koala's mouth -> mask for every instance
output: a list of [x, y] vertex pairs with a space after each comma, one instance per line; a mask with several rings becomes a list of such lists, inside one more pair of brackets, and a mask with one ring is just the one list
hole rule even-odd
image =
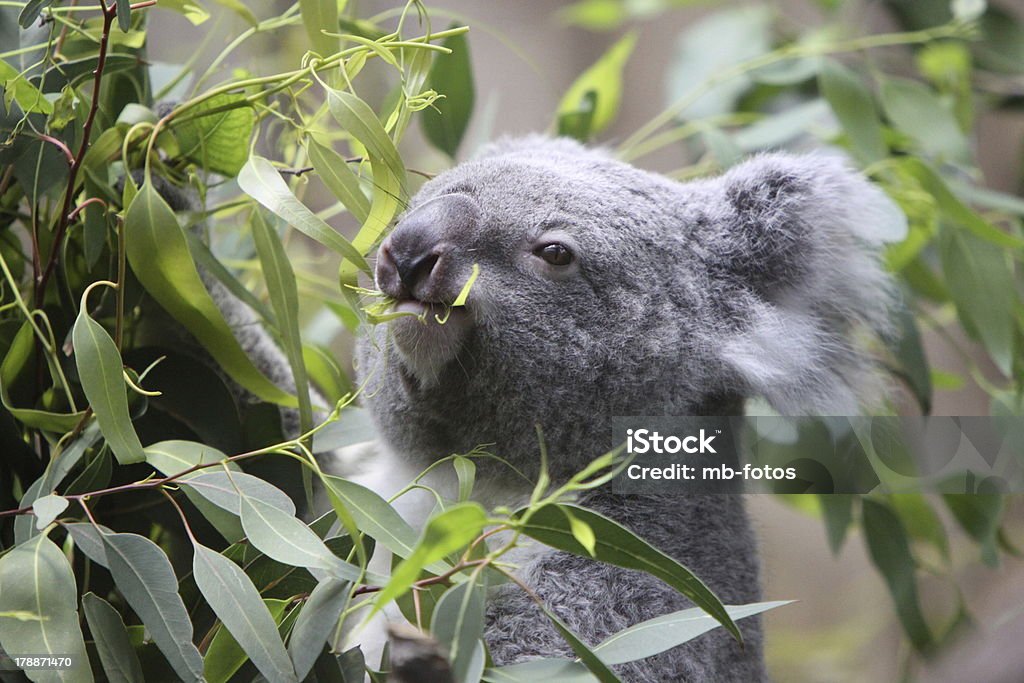
[[459, 353], [472, 326], [472, 319], [465, 307], [453, 307], [443, 303], [424, 301], [413, 298], [402, 298], [393, 305], [393, 312], [413, 315], [404, 315], [390, 321], [391, 339], [405, 368], [424, 386], [437, 383]]

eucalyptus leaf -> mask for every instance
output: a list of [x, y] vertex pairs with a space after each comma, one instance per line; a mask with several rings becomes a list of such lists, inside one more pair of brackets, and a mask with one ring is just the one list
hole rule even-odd
[[477, 642], [483, 637], [485, 620], [485, 588], [480, 579], [483, 574], [478, 574], [468, 580], [458, 584], [445, 592], [434, 609], [431, 620], [430, 632], [442, 645], [446, 646], [453, 673], [458, 681], [464, 681], [468, 679], [474, 660]]
[[67, 508], [69, 503], [67, 499], [61, 496], [51, 494], [39, 498], [34, 501], [32, 505], [33, 512], [36, 518], [36, 526], [37, 530], [42, 531], [50, 524]]
[[321, 180], [356, 220], [363, 224], [370, 214], [370, 202], [361, 188], [358, 176], [353, 172], [345, 158], [329, 147], [309, 138], [307, 144], [307, 150], [312, 164]]
[[0, 646], [5, 652], [13, 654], [26, 653], [73, 657], [76, 667], [65, 669], [40, 669], [32, 672], [32, 679], [38, 683], [57, 681], [75, 683], [91, 683], [93, 677], [88, 662], [84, 640], [79, 625], [76, 580], [68, 560], [56, 545], [44, 534], [39, 534], [12, 549], [0, 558], [0, 594], [4, 611], [23, 613], [33, 618], [0, 618]]
[[413, 551], [394, 570], [390, 579], [377, 596], [374, 611], [381, 609], [387, 604], [410, 589], [426, 566], [440, 561], [448, 555], [466, 546], [478, 536], [487, 521], [487, 514], [480, 505], [475, 503], [461, 503], [453, 506], [429, 520]]
[[474, 105], [475, 93], [468, 43], [466, 34], [458, 34], [445, 39], [442, 46], [451, 50], [450, 54], [436, 55], [428, 77], [429, 87], [443, 96], [421, 114], [420, 120], [426, 137], [432, 145], [454, 158], [468, 127]]
[[188, 249], [188, 244], [173, 212], [151, 183], [147, 182], [141, 187], [129, 206], [125, 219], [125, 229], [127, 236], [127, 257], [132, 269], [145, 288], [172, 316], [188, 329], [213, 357], [224, 371], [244, 387], [263, 400], [290, 406], [298, 405], [296, 399], [276, 386], [256, 368], [240, 345], [202, 282]]
[[144, 679], [142, 669], [135, 651], [131, 643], [121, 615], [107, 602], [90, 591], [82, 596], [82, 606], [105, 673], [111, 683], [143, 683]]
[[178, 591], [178, 582], [167, 556], [161, 548], [147, 538], [131, 533], [102, 534], [108, 566], [118, 589], [145, 625], [152, 639], [182, 680], [199, 683], [203, 681], [203, 658], [193, 643], [193, 626]]
[[524, 533], [552, 547], [586, 557], [592, 556], [573, 534], [569, 519], [560, 508], [568, 508], [572, 515], [592, 529], [596, 540], [593, 557], [603, 562], [630, 569], [645, 571], [669, 584], [718, 621], [738, 640], [742, 641], [742, 636], [718, 598], [688, 569], [614, 521], [596, 513], [574, 505], [546, 505], [533, 513], [521, 527]]
[[193, 575], [197, 585], [216, 615], [231, 633], [256, 667], [268, 680], [297, 683], [298, 679], [278, 632], [276, 624], [251, 581], [242, 569], [222, 555], [196, 542], [194, 546]]
[[872, 94], [855, 73], [835, 60], [825, 60], [819, 76], [819, 86], [850, 139], [851, 151], [863, 164], [869, 164], [886, 157], [888, 150], [883, 137], [882, 128]]
[[339, 7], [338, 0], [299, 0], [299, 4], [303, 22], [312, 50], [324, 57], [330, 56], [338, 50], [338, 38], [333, 35], [328, 35], [324, 32], [337, 34], [339, 27]]
[[309, 673], [332, 633], [337, 626], [343, 610], [348, 603], [351, 587], [350, 583], [329, 578], [318, 583], [303, 606], [295, 623], [288, 645], [288, 651], [299, 679], [303, 681]]
[[588, 93], [594, 92], [593, 112], [588, 131], [591, 135], [599, 133], [609, 126], [617, 115], [622, 95], [623, 70], [636, 44], [637, 37], [635, 33], [628, 33], [608, 49], [600, 59], [577, 78], [564, 95], [557, 109], [556, 115], [560, 117], [579, 111]]
[[916, 565], [910, 552], [908, 540], [903, 526], [898, 517], [885, 504], [866, 497], [862, 502], [862, 508], [864, 535], [872, 560], [884, 577], [896, 607], [896, 611], [904, 630], [917, 650], [923, 652], [930, 650], [934, 643], [933, 638], [921, 612], [915, 577]]
[[362, 254], [346, 239], [311, 211], [296, 198], [273, 165], [265, 159], [252, 155], [238, 175], [239, 187], [269, 210], [284, 220], [293, 227], [347, 259], [356, 267], [365, 272], [371, 271]]
[[88, 315], [86, 302], [84, 297], [72, 334], [76, 363], [83, 389], [97, 418], [104, 438], [121, 465], [145, 460], [142, 445], [132, 423], [128, 405], [127, 388], [123, 378], [124, 370], [120, 354], [114, 341], [104, 329]]
[[[691, 608], [650, 619], [627, 628], [609, 637], [593, 648], [593, 653], [608, 665], [616, 665], [652, 656], [687, 642], [721, 625], [713, 617], [700, 608]], [[735, 621], [786, 605], [793, 601], [776, 601], [724, 607], [728, 614]]]
[[260, 209], [253, 213], [251, 224], [254, 238], [268, 292], [275, 315], [283, 349], [290, 365], [298, 399], [300, 424], [299, 431], [306, 434], [313, 426], [313, 418], [310, 395], [310, 386], [304, 359], [300, 334], [298, 289], [294, 272], [279, 236]]

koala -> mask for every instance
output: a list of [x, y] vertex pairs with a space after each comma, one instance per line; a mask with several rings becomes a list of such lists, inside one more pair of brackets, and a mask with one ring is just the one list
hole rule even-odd
[[[625, 164], [573, 141], [535, 136], [495, 143], [473, 159], [425, 183], [376, 255], [375, 285], [409, 315], [370, 329], [359, 342], [357, 362], [365, 400], [388, 451], [418, 471], [444, 455], [469, 451], [480, 444], [530, 476], [538, 474], [541, 430], [553, 480], [563, 480], [612, 447], [611, 418], [617, 415], [741, 415], [747, 398], [761, 397], [782, 414], [850, 415], [882, 398], [884, 383], [862, 340], [886, 332], [894, 291], [877, 258], [883, 230], [899, 213], [882, 192], [835, 157], [776, 153], [754, 157], [716, 178], [682, 183]], [[756, 542], [740, 495], [626, 496], [602, 487], [583, 494], [579, 503], [621, 523], [695, 572], [727, 604], [753, 603], [761, 598]], [[628, 625], [693, 605], [657, 578], [546, 548], [535, 548], [519, 561], [518, 576], [583, 640], [593, 645]], [[656, 656], [615, 667], [624, 681], [766, 681], [760, 623], [750, 617], [740, 622], [745, 648], [720, 629]], [[498, 587], [489, 602], [485, 637], [495, 665], [548, 657], [574, 657], [573, 652], [523, 590], [511, 584]], [[484, 460], [477, 478], [503, 493], [487, 502], [515, 506], [530, 493], [500, 463]], [[465, 302], [439, 323], [469, 277], [475, 263], [480, 273]]]

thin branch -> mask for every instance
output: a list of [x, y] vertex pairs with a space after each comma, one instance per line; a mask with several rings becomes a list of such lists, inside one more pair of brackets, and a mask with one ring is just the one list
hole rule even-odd
[[81, 145], [71, 163], [63, 205], [53, 242], [53, 246], [45, 268], [37, 277], [35, 297], [37, 308], [41, 308], [45, 299], [46, 285], [60, 257], [62, 243], [69, 224], [69, 216], [76, 192], [78, 174], [89, 146], [92, 128], [98, 112], [101, 93], [101, 84], [106, 62], [112, 25], [116, 17], [116, 3], [112, 1], [110, 5], [103, 5], [103, 26], [97, 56], [97, 64], [94, 74], [93, 89], [89, 111], [83, 126]]

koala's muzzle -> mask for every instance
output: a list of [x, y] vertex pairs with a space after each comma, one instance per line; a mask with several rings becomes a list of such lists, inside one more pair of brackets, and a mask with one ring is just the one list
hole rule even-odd
[[406, 369], [424, 384], [435, 382], [458, 353], [472, 324], [465, 308], [449, 309], [447, 305], [453, 303], [469, 275], [471, 267], [461, 246], [480, 222], [480, 208], [467, 194], [444, 194], [428, 201], [409, 212], [379, 247], [375, 276], [377, 285], [384, 294], [396, 300], [395, 311], [416, 314], [390, 321], [391, 337]]
[[451, 303], [460, 290], [465, 274], [461, 272], [456, 251], [460, 236], [468, 235], [480, 220], [480, 211], [474, 200], [463, 194], [446, 194], [432, 199], [413, 210], [404, 217], [380, 246], [376, 269], [377, 286], [387, 295], [399, 301], [414, 300], [426, 303]]

